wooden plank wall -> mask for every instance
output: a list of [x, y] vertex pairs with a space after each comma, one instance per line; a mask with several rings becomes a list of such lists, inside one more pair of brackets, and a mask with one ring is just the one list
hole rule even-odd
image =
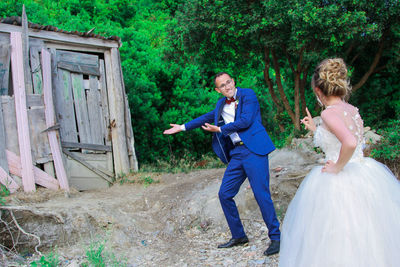
[[52, 160], [51, 152], [49, 143], [47, 135], [44, 131], [48, 128], [46, 127], [45, 114], [45, 108], [43, 99], [42, 95], [36, 94], [28, 94], [27, 99], [28, 115], [31, 147], [33, 159], [34, 164], [41, 164], [46, 163]]
[[36, 94], [42, 94], [43, 81], [42, 80], [42, 72], [40, 59], [39, 52], [39, 48], [35, 47], [31, 47], [30, 52], [30, 62], [32, 71], [33, 91]]
[[61, 139], [65, 141], [72, 142], [78, 142], [78, 134], [76, 125], [75, 120], [75, 115], [73, 98], [72, 93], [72, 85], [71, 76], [69, 72], [64, 70], [59, 70], [55, 80], [52, 84], [56, 83], [56, 86], [53, 86], [53, 88], [66, 88], [63, 90], [56, 90], [55, 93], [55, 99], [54, 97], [55, 106], [57, 106], [56, 114], [57, 120], [60, 124], [65, 126], [60, 129]]
[[85, 143], [92, 143], [92, 139], [91, 134], [89, 120], [87, 103], [85, 91], [83, 81], [83, 75], [76, 73], [71, 73], [72, 87], [73, 91], [74, 103], [76, 115], [76, 120], [78, 127], [79, 138], [80, 142]]
[[104, 145], [104, 138], [103, 134], [104, 130], [103, 118], [102, 114], [103, 114], [101, 103], [101, 97], [99, 87], [99, 81], [97, 76], [91, 75], [89, 77], [89, 87], [87, 91], [87, 100], [88, 116], [90, 124], [89, 123], [90, 129], [90, 134], [92, 139], [90, 143], [95, 144]]
[[6, 173], [8, 173], [8, 165], [7, 163], [5, 149], [6, 151], [6, 138], [4, 126], [3, 114], [1, 100], [0, 103], [0, 167], [3, 168]]
[[33, 93], [36, 94], [42, 94], [43, 90], [42, 71], [42, 67], [40, 55], [40, 52], [43, 47], [45, 47], [43, 40], [41, 40], [33, 38], [29, 38], [29, 48], [30, 58], [31, 72], [33, 87]]
[[9, 93], [9, 77], [10, 59], [11, 51], [10, 42], [10, 38], [8, 34], [0, 34], [0, 95], [8, 95]]
[[17, 125], [15, 111], [15, 101], [14, 96], [1, 96], [1, 100], [3, 111], [4, 126], [6, 138], [6, 148], [11, 151], [17, 154], [19, 154], [19, 145], [18, 140]]

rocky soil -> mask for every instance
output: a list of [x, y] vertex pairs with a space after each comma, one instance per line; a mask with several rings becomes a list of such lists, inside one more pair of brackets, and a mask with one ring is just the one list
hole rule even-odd
[[[231, 237], [218, 199], [218, 189], [225, 169], [207, 169], [185, 173], [171, 174], [141, 173], [129, 178], [130, 180], [145, 176], [159, 182], [145, 186], [144, 184], [124, 182], [104, 190], [80, 192], [73, 191], [68, 195], [43, 189], [33, 194], [17, 193], [8, 198], [8, 204], [15, 208], [14, 214], [23, 229], [40, 237], [42, 243], [37, 249], [44, 254], [55, 249], [61, 260], [63, 266], [80, 266], [86, 259], [86, 250], [95, 244], [105, 244], [104, 253], [113, 253], [115, 258], [123, 260], [129, 266], [277, 266], [278, 254], [267, 258], [263, 254], [269, 243], [267, 231], [247, 180], [235, 199], [246, 231], [250, 241], [248, 245], [226, 249], [217, 249], [217, 244], [225, 242]], [[316, 165], [322, 156], [312, 151], [310, 142], [303, 142], [299, 145], [294, 142], [294, 148], [274, 151], [270, 156], [271, 182], [271, 190], [279, 220], [283, 219], [284, 213], [299, 184], [312, 167]], [[3, 257], [0, 264], [11, 266], [20, 266], [40, 257], [34, 248], [38, 243], [35, 238], [20, 233], [18, 240], [18, 250], [28, 252], [28, 257]], [[10, 238], [2, 231], [2, 244], [11, 243]], [[12, 224], [10, 217], [4, 214], [2, 219]]]
[[[40, 259], [40, 252], [46, 255], [55, 251], [61, 261], [60, 266], [82, 266], [87, 260], [87, 251], [99, 249], [104, 244], [103, 254], [109, 261], [105, 266], [278, 266], [278, 255], [267, 257], [263, 256], [263, 251], [269, 246], [268, 232], [253, 196], [252, 191], [246, 180], [235, 199], [247, 234], [250, 240], [248, 245], [225, 249], [217, 249], [217, 245], [231, 238], [218, 198], [218, 191], [224, 168], [199, 170], [188, 173], [138, 173], [104, 190], [79, 192], [72, 190], [69, 194], [43, 189], [31, 194], [20, 192], [7, 197], [7, 203], [23, 232], [16, 226], [9, 211], [3, 210], [0, 214], [0, 266], [29, 266], [30, 262]], [[312, 143], [312, 137], [300, 139], [293, 139], [290, 148], [277, 150], [270, 154], [270, 187], [279, 221], [282, 221], [287, 207], [304, 177], [313, 167], [322, 163], [323, 154], [315, 152]], [[367, 142], [376, 142], [378, 136], [367, 128], [366, 137]], [[150, 179], [158, 182], [147, 185], [136, 181]], [[4, 253], [3, 245], [12, 248], [12, 253]]]

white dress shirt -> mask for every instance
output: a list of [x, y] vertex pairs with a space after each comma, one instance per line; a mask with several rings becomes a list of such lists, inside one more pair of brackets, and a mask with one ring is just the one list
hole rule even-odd
[[[231, 104], [225, 104], [222, 111], [221, 115], [224, 120], [225, 124], [227, 124], [233, 122], [234, 122], [235, 117], [235, 113], [236, 105], [237, 100], [234, 102], [229, 103]], [[231, 139], [234, 144], [241, 141], [241, 140], [237, 132], [234, 132], [229, 135]], [[237, 88], [234, 97], [236, 100]]]

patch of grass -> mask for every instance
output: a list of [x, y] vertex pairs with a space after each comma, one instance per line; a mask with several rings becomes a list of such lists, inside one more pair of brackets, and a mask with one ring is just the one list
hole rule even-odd
[[125, 259], [121, 260], [116, 258], [116, 257], [113, 252], [108, 252], [105, 250], [106, 244], [106, 240], [101, 240], [103, 241], [93, 241], [93, 242], [89, 244], [89, 247], [86, 252], [86, 261], [82, 263], [82, 267], [112, 267], [110, 266], [120, 267], [127, 266], [126, 260]]
[[4, 185], [0, 184], [0, 205], [4, 205], [6, 204], [6, 200], [5, 198], [7, 195], [8, 197], [10, 193], [9, 191]]
[[159, 180], [155, 180], [149, 175], [145, 176], [139, 176], [139, 183], [143, 183], [145, 187], [149, 186], [151, 184], [155, 183], [159, 183]]
[[128, 175], [120, 177], [117, 178], [116, 183], [118, 183], [121, 185], [126, 184], [130, 184], [137, 183], [142, 184], [146, 187], [147, 187], [152, 184], [159, 183], [160, 181], [156, 179], [152, 178], [151, 174], [145, 173], [147, 174], [142, 173], [131, 173]]
[[39, 261], [35, 261], [31, 263], [30, 264], [31, 267], [55, 267], [60, 266], [61, 263], [59, 259], [59, 255], [54, 251], [53, 251], [48, 254], [41, 257]]

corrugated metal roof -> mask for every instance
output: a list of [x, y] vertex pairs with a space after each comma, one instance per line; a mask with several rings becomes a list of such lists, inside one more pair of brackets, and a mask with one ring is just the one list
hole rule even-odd
[[[32, 29], [43, 30], [49, 31], [58, 32], [66, 34], [77, 35], [83, 37], [87, 37], [100, 39], [105, 40], [111, 40], [116, 41], [121, 44], [121, 40], [120, 37], [116, 36], [106, 37], [96, 34], [92, 33], [92, 30], [86, 32], [70, 31], [66, 31], [50, 25], [42, 25], [34, 23], [28, 22], [28, 27]], [[2, 23], [21, 26], [22, 19], [18, 16], [11, 16], [13, 17], [0, 18], [0, 23]]]

